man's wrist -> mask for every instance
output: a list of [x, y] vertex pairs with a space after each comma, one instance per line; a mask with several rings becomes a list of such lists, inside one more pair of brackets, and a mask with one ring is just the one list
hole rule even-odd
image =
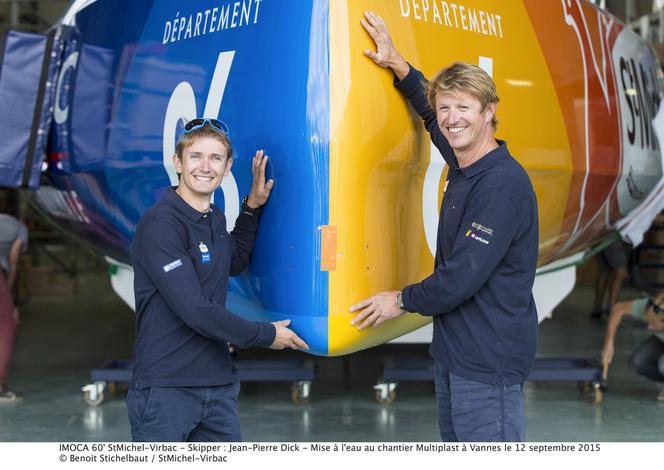
[[251, 196], [253, 195], [249, 195], [246, 200], [246, 203], [249, 208], [253, 209], [257, 209], [262, 206], [258, 203], [256, 199]]
[[399, 81], [403, 80], [408, 74], [410, 70], [410, 66], [404, 58], [400, 56], [398, 57], [391, 66], [392, 70]]
[[396, 295], [395, 303], [400, 310], [404, 310], [405, 312], [405, 307], [403, 301], [403, 293], [402, 291], [398, 291]]
[[245, 196], [242, 201], [241, 206], [241, 211], [248, 215], [255, 216], [259, 215], [262, 211], [262, 206], [254, 201], [249, 202], [253, 200], [248, 196]]

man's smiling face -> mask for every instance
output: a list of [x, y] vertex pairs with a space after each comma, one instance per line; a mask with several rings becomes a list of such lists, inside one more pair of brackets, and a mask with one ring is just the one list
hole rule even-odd
[[495, 112], [495, 104], [489, 104], [483, 111], [480, 101], [471, 94], [464, 92], [449, 94], [438, 92], [435, 97], [437, 121], [440, 128], [455, 153], [472, 153], [473, 149], [485, 141], [487, 137], [493, 134], [492, 118]]
[[233, 160], [228, 158], [226, 146], [217, 139], [210, 137], [199, 137], [194, 140], [192, 144], [183, 151], [182, 161], [174, 156], [175, 168], [180, 175], [180, 190], [190, 194], [195, 197], [210, 196], [221, 184], [223, 177], [227, 175], [231, 168]]

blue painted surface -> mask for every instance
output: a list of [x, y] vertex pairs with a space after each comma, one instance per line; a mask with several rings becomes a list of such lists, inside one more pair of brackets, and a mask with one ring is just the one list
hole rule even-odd
[[[30, 175], [27, 181], [30, 188], [35, 188], [39, 186], [41, 156], [47, 134], [39, 131], [43, 129], [47, 130], [50, 116], [47, 110], [51, 88], [45, 88], [44, 94], [46, 98], [38, 103], [37, 97], [40, 84], [48, 80], [49, 72], [43, 73], [42, 68], [44, 55], [47, 48], [47, 38], [42, 35], [12, 31], [0, 35], [0, 140], [2, 147], [0, 154], [0, 186], [16, 188], [22, 187], [25, 169]], [[35, 137], [33, 146], [35, 150], [30, 165], [30, 140], [33, 133]], [[35, 115], [39, 115], [37, 127], [33, 129]]]
[[[247, 318], [273, 321], [290, 317], [295, 330], [311, 345], [315, 354], [327, 354], [328, 274], [320, 271], [320, 226], [328, 223], [329, 109], [329, 59], [327, 37], [328, 1], [298, 2], [298, 8], [285, 8], [280, 0], [232, 2], [208, 1], [187, 2], [168, 0], [141, 3], [125, 0], [98, 0], [77, 15], [77, 28], [69, 30], [63, 60], [77, 52], [78, 60], [63, 75], [58, 107], [69, 111], [65, 122], [54, 124], [49, 155], [52, 184], [60, 190], [75, 191], [90, 223], [67, 222], [69, 227], [121, 262], [129, 262], [128, 249], [139, 217], [162, 196], [170, 181], [164, 166], [164, 138], [176, 140], [182, 126], [178, 124], [175, 136], [165, 135], [165, 119], [174, 89], [186, 81], [193, 91], [197, 116], [203, 115], [219, 54], [234, 51], [218, 117], [229, 125], [235, 160], [232, 168], [240, 198], [249, 192], [251, 181], [251, 159], [256, 149], [264, 149], [271, 159], [267, 174], [276, 182], [262, 219], [250, 268], [230, 283], [229, 308]], [[221, 30], [209, 32], [214, 7]], [[215, 192], [215, 203], [224, 207], [223, 191]], [[210, 21], [206, 33], [202, 34], [206, 10]], [[191, 37], [184, 37], [191, 17]], [[199, 13], [199, 36], [193, 37]], [[222, 19], [225, 6], [229, 8], [226, 23]], [[173, 31], [176, 18], [180, 40]], [[233, 18], [234, 3], [241, 7]]]

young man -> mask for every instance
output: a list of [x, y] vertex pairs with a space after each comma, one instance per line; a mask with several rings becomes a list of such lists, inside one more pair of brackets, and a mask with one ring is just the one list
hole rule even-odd
[[10, 289], [4, 275], [0, 272], [0, 402], [8, 402], [20, 400], [22, 396], [7, 387], [7, 383], [8, 371], [13, 349], [16, 329], [19, 320], [18, 311], [14, 304]]
[[27, 251], [28, 243], [28, 229], [23, 223], [11, 215], [0, 212], [0, 267], [5, 274], [10, 289], [13, 289], [17, 276], [19, 257]]
[[538, 220], [535, 194], [527, 173], [510, 154], [505, 142], [494, 139], [497, 97], [494, 81], [482, 70], [471, 64], [456, 63], [438, 72], [425, 88], [422, 74], [409, 65], [397, 51], [383, 21], [377, 14], [367, 12], [362, 24], [376, 44], [377, 51], [368, 50], [364, 53], [381, 67], [391, 69], [396, 77], [395, 83], [424, 121], [425, 126], [449, 166], [447, 186], [440, 213], [434, 272], [428, 277], [397, 292], [381, 292], [351, 307], [352, 312], [360, 312], [351, 322], [362, 328], [379, 325], [408, 311], [433, 316], [434, 332], [430, 352], [434, 359], [436, 392], [441, 436], [444, 441], [523, 441], [525, 432], [522, 386], [529, 374], [536, 350], [537, 314], [532, 293], [538, 253]]
[[631, 301], [616, 303], [611, 310], [602, 351], [602, 363], [606, 366], [610, 365], [614, 356], [615, 335], [623, 317], [629, 316], [646, 322], [648, 329], [654, 333], [645, 340], [632, 352], [628, 361], [629, 367], [635, 372], [655, 382], [658, 388], [657, 401], [664, 401], [664, 293], [660, 293], [653, 298], [646, 297]]
[[15, 306], [11, 292], [16, 280], [19, 260], [21, 253], [27, 251], [28, 239], [28, 231], [26, 226], [11, 215], [0, 213], [0, 402], [15, 401], [23, 397], [7, 387], [8, 368], [11, 358], [19, 316], [18, 310]]
[[599, 319], [603, 316], [608, 315], [611, 309], [616, 303], [624, 281], [628, 276], [627, 264], [628, 260], [625, 250], [629, 249], [627, 244], [619, 240], [617, 240], [598, 253], [595, 258], [597, 262], [598, 270], [598, 274], [595, 286], [595, 295], [593, 307], [590, 316], [591, 319]]
[[136, 316], [136, 336], [133, 373], [127, 403], [134, 441], [237, 441], [241, 439], [237, 410], [239, 383], [228, 349], [229, 342], [241, 347], [260, 346], [276, 349], [308, 349], [307, 344], [288, 328], [289, 320], [271, 323], [250, 322], [225, 309], [229, 275], [239, 275], [248, 264], [253, 247], [261, 208], [267, 202], [274, 180], [265, 181], [266, 156], [262, 150], [256, 152], [252, 165], [253, 179], [250, 194], [246, 197], [232, 234], [226, 233], [226, 222], [223, 212], [211, 203], [211, 197], [231, 168], [233, 161], [231, 144], [222, 122], [212, 119], [194, 119], [185, 125], [185, 134], [177, 145], [173, 160], [179, 176], [179, 187], [169, 190], [163, 199], [145, 213], [138, 225], [131, 249], [135, 278]]

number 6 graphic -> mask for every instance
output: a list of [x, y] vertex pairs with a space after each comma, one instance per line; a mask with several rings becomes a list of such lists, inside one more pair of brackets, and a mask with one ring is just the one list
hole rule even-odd
[[[183, 81], [176, 86], [170, 98], [165, 115], [163, 138], [163, 165], [173, 186], [178, 185], [178, 177], [172, 159], [175, 149], [176, 128], [179, 122], [185, 123], [194, 118], [199, 117], [197, 111], [194, 91], [188, 82]], [[219, 54], [202, 117], [214, 118], [218, 117], [221, 104], [235, 51], [228, 51]], [[221, 188], [224, 194], [225, 205], [224, 209], [227, 225], [227, 231], [231, 231], [239, 214], [239, 191], [233, 175], [231, 171], [227, 176], [223, 178]]]

